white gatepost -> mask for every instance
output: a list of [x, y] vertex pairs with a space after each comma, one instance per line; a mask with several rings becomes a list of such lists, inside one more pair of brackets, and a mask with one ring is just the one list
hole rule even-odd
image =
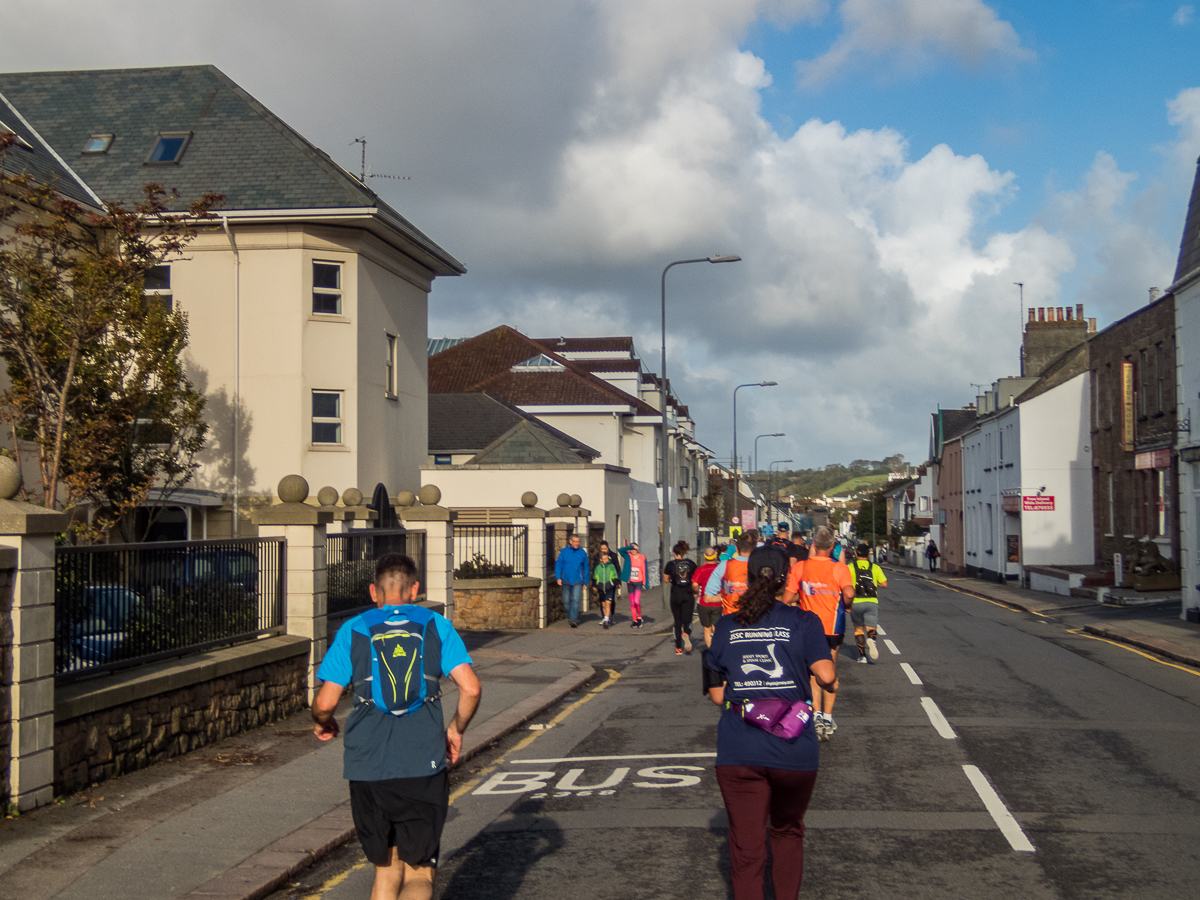
[[285, 621], [287, 634], [309, 638], [310, 642], [308, 673], [308, 702], [312, 700], [316, 687], [316, 671], [327, 650], [327, 611], [326, 528], [333, 514], [305, 503], [309, 490], [308, 482], [300, 475], [287, 475], [279, 482], [278, 493], [281, 503], [256, 510], [253, 519], [260, 537], [283, 537], [286, 543], [286, 600]]
[[416, 495], [422, 505], [403, 507], [399, 510], [404, 527], [416, 526], [425, 531], [426, 574], [425, 599], [433, 604], [444, 604], [443, 616], [453, 621], [454, 611], [453, 573], [454, 567], [454, 547], [453, 524], [457, 517], [456, 513], [438, 505], [441, 498], [441, 490], [434, 485], [424, 485]]
[[14, 461], [0, 457], [0, 515], [0, 546], [12, 548], [16, 556], [12, 592], [11, 622], [13, 627], [11, 701], [11, 755], [9, 773], [10, 801], [23, 811], [52, 802], [53, 798], [54, 763], [55, 643], [55, 536], [67, 528], [67, 518], [62, 513], [12, 499], [20, 488], [20, 473]]
[[538, 618], [538, 629], [546, 628], [547, 592], [547, 585], [553, 576], [553, 570], [547, 570], [546, 532], [545, 523], [547, 513], [536, 506], [538, 498], [535, 492], [527, 491], [522, 496], [522, 509], [512, 511], [513, 524], [525, 524], [527, 528], [527, 560], [526, 577], [539, 579]]

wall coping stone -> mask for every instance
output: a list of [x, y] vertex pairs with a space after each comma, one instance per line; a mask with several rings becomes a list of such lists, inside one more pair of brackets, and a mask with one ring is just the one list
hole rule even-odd
[[34, 535], [57, 534], [67, 529], [67, 517], [63, 513], [32, 504], [13, 500], [1, 499], [0, 504], [0, 534], [9, 535]]
[[535, 508], [520, 508], [512, 510], [511, 518], [516, 519], [527, 519], [540, 518], [544, 519], [548, 514], [546, 511]]
[[590, 517], [591, 512], [590, 510], [580, 507], [558, 507], [547, 512], [547, 517], [562, 518], [570, 518], [572, 519]]
[[334, 519], [332, 513], [302, 502], [296, 503], [281, 503], [255, 510], [252, 514], [252, 520], [255, 525], [326, 525]]
[[495, 578], [465, 579], [453, 579], [453, 586], [454, 590], [470, 590], [474, 589], [487, 590], [509, 588], [518, 588], [539, 587], [542, 583], [541, 579], [529, 577], [499, 577]]
[[293, 635], [278, 635], [252, 642], [179, 659], [143, 665], [106, 676], [55, 686], [55, 723], [61, 723], [85, 715], [250, 669], [309, 653], [310, 639]]
[[406, 523], [410, 521], [454, 521], [458, 517], [456, 513], [447, 508], [436, 506], [420, 506], [400, 509], [402, 521]]
[[529, 463], [510, 463], [508, 464], [459, 464], [447, 466], [443, 465], [423, 465], [419, 467], [421, 471], [435, 472], [450, 470], [481, 471], [548, 471], [571, 470], [587, 470], [591, 471], [604, 470], [624, 474], [631, 473], [631, 468], [608, 464], [565, 463], [551, 464]]

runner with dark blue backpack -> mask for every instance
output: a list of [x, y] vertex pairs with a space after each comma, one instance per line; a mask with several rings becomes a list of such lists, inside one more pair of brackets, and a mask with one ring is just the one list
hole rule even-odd
[[[340, 733], [334, 714], [346, 687], [351, 685], [352, 707], [345, 723], [344, 776], [350, 783], [351, 810], [364, 855], [376, 866], [373, 896], [397, 898], [406, 886], [414, 896], [431, 896], [441, 836], [448, 809], [448, 766], [459, 759], [463, 734], [478, 705], [482, 691], [463, 641], [445, 617], [414, 604], [419, 590], [415, 563], [405, 555], [387, 554], [378, 561], [370, 595], [377, 607], [343, 623], [316, 674], [324, 682], [312, 704], [315, 735], [329, 741]], [[440, 677], [449, 676], [459, 688], [456, 712], [448, 727], [443, 724]]]

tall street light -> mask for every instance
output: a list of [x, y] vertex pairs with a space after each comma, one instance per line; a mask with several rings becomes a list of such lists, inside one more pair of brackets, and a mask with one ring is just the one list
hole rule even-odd
[[775, 465], [794, 462], [790, 458], [783, 460], [777, 460], [769, 463], [768, 472], [768, 519], [770, 522], [771, 512], [773, 508], [773, 501], [770, 499], [773, 492], [773, 474], [772, 469]]
[[737, 448], [737, 392], [741, 389], [747, 387], [766, 387], [777, 386], [777, 382], [771, 381], [761, 381], [763, 382], [741, 384], [735, 387], [733, 394], [733, 459], [735, 478], [734, 505], [734, 515], [740, 517], [740, 472]]
[[759, 470], [757, 463], [757, 452], [758, 440], [763, 437], [780, 437], [787, 436], [783, 433], [773, 433], [769, 434], [761, 434], [756, 436], [754, 446], [754, 471], [756, 475]]
[[670, 515], [668, 451], [668, 399], [665, 338], [666, 330], [666, 275], [671, 268], [678, 265], [704, 262], [713, 263], [728, 263], [741, 261], [740, 255], [714, 255], [708, 257], [673, 261], [663, 268], [661, 283], [661, 368], [660, 401], [662, 417], [661, 430], [661, 475], [663, 488], [662, 517], [662, 528], [659, 569], [661, 582], [661, 574], [669, 557], [668, 548], [670, 537]]

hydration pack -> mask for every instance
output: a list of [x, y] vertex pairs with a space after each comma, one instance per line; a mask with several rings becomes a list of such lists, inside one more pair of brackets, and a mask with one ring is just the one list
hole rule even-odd
[[441, 641], [433, 615], [422, 609], [421, 616], [387, 607], [364, 614], [363, 618], [369, 634], [369, 676], [353, 686], [355, 704], [370, 704], [382, 712], [399, 717], [420, 709], [423, 705], [440, 699]]
[[853, 563], [854, 573], [856, 577], [855, 590], [855, 599], [864, 598], [868, 599], [877, 598], [877, 587], [873, 575], [873, 565], [868, 561], [865, 569], [858, 564], [864, 560], [858, 560]]

